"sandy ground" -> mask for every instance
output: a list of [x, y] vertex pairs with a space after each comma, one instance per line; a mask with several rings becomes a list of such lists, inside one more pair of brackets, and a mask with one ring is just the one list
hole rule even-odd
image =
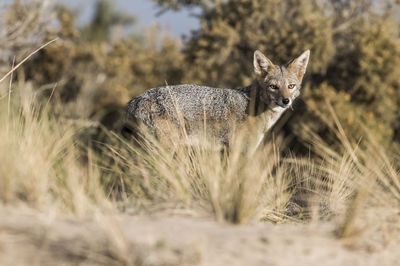
[[93, 218], [80, 220], [56, 217], [51, 215], [23, 214], [0, 210], [0, 265], [147, 265], [151, 266], [172, 265], [330, 265], [400, 265], [400, 240], [392, 234], [399, 232], [391, 231], [392, 237], [389, 238], [377, 231], [372, 235], [364, 234], [353, 239], [339, 239], [334, 236], [334, 227], [332, 223], [323, 223], [303, 225], [276, 225], [267, 223], [263, 224], [241, 226], [217, 223], [210, 219], [204, 218], [160, 216], [97, 215]]

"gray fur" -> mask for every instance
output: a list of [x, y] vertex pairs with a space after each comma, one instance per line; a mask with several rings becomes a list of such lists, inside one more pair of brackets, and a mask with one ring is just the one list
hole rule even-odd
[[[261, 120], [264, 126], [259, 133], [263, 134], [269, 130], [300, 93], [300, 87], [307, 63], [309, 52], [307, 51], [286, 66], [276, 66], [257, 50], [254, 56], [254, 65], [257, 78], [251, 85], [240, 89], [215, 88], [189, 84], [159, 87], [150, 89], [129, 102], [126, 113], [129, 120], [138, 120], [146, 125], [154, 134], [159, 135], [169, 134], [170, 128], [165, 126], [166, 122], [175, 125], [177, 129], [184, 125], [185, 132], [190, 135], [204, 129], [205, 123], [207, 132], [223, 143], [228, 143], [229, 139], [238, 127], [251, 116]], [[291, 100], [286, 106], [283, 102], [285, 98]], [[291, 89], [287, 88], [291, 84], [295, 86]]]

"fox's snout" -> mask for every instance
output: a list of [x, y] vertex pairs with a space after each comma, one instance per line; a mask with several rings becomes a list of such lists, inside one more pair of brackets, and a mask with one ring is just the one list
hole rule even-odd
[[284, 98], [283, 97], [282, 102], [284, 105], [288, 105], [290, 103], [290, 99], [288, 98]]
[[290, 104], [291, 100], [290, 101], [291, 96], [290, 91], [288, 89], [284, 88], [282, 88], [281, 91], [281, 97], [282, 101], [281, 99], [283, 105], [287, 105]]

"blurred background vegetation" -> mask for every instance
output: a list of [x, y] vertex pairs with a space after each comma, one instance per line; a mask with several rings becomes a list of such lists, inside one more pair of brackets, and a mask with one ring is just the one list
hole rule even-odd
[[[182, 9], [196, 9], [200, 27], [184, 38], [175, 37], [156, 26], [149, 27], [142, 32], [124, 33], [124, 26], [137, 23], [136, 17], [116, 10], [112, 1], [99, 0], [95, 3], [93, 17], [84, 25], [77, 25], [78, 13], [65, 5], [55, 5], [50, 1], [12, 1], [2, 6], [0, 71], [6, 73], [13, 63], [17, 64], [30, 52], [43, 43], [59, 36], [60, 40], [38, 53], [13, 75], [15, 82], [30, 83], [41, 99], [61, 102], [53, 111], [56, 115], [64, 118], [95, 122], [110, 129], [118, 130], [125, 104], [133, 97], [152, 87], [168, 84], [195, 83], [212, 86], [236, 88], [248, 85], [252, 79], [252, 53], [258, 48], [276, 63], [284, 63], [307, 49], [311, 49], [311, 59], [304, 82], [302, 95], [295, 105], [293, 111], [288, 111], [284, 120], [283, 133], [291, 136], [290, 149], [297, 151], [307, 151], [300, 125], [305, 124], [329, 142], [334, 143], [334, 120], [326, 118], [329, 111], [325, 102], [330, 102], [348, 135], [361, 139], [359, 133], [362, 126], [370, 129], [381, 144], [388, 148], [400, 145], [400, 28], [399, 1], [391, 0], [314, 0], [310, 1], [290, 0], [286, 1], [264, 0], [221, 1], [217, 0], [153, 0], [161, 12], [177, 12]], [[91, 133], [91, 137], [100, 139], [98, 130]]]

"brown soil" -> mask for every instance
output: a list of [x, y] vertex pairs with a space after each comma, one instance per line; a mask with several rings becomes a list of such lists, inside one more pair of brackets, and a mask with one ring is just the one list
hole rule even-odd
[[93, 219], [82, 220], [54, 217], [50, 215], [24, 214], [0, 210], [0, 265], [149, 265], [153, 266], [182, 265], [336, 265], [400, 265], [400, 239], [393, 236], [394, 231], [397, 237], [400, 230], [392, 231], [389, 237], [381, 230], [360, 234], [352, 238], [338, 239], [334, 234], [334, 227], [332, 223], [322, 223], [303, 225], [276, 225], [267, 223], [242, 226], [217, 223], [211, 219], [187, 217], [161, 216], [95, 215]]

